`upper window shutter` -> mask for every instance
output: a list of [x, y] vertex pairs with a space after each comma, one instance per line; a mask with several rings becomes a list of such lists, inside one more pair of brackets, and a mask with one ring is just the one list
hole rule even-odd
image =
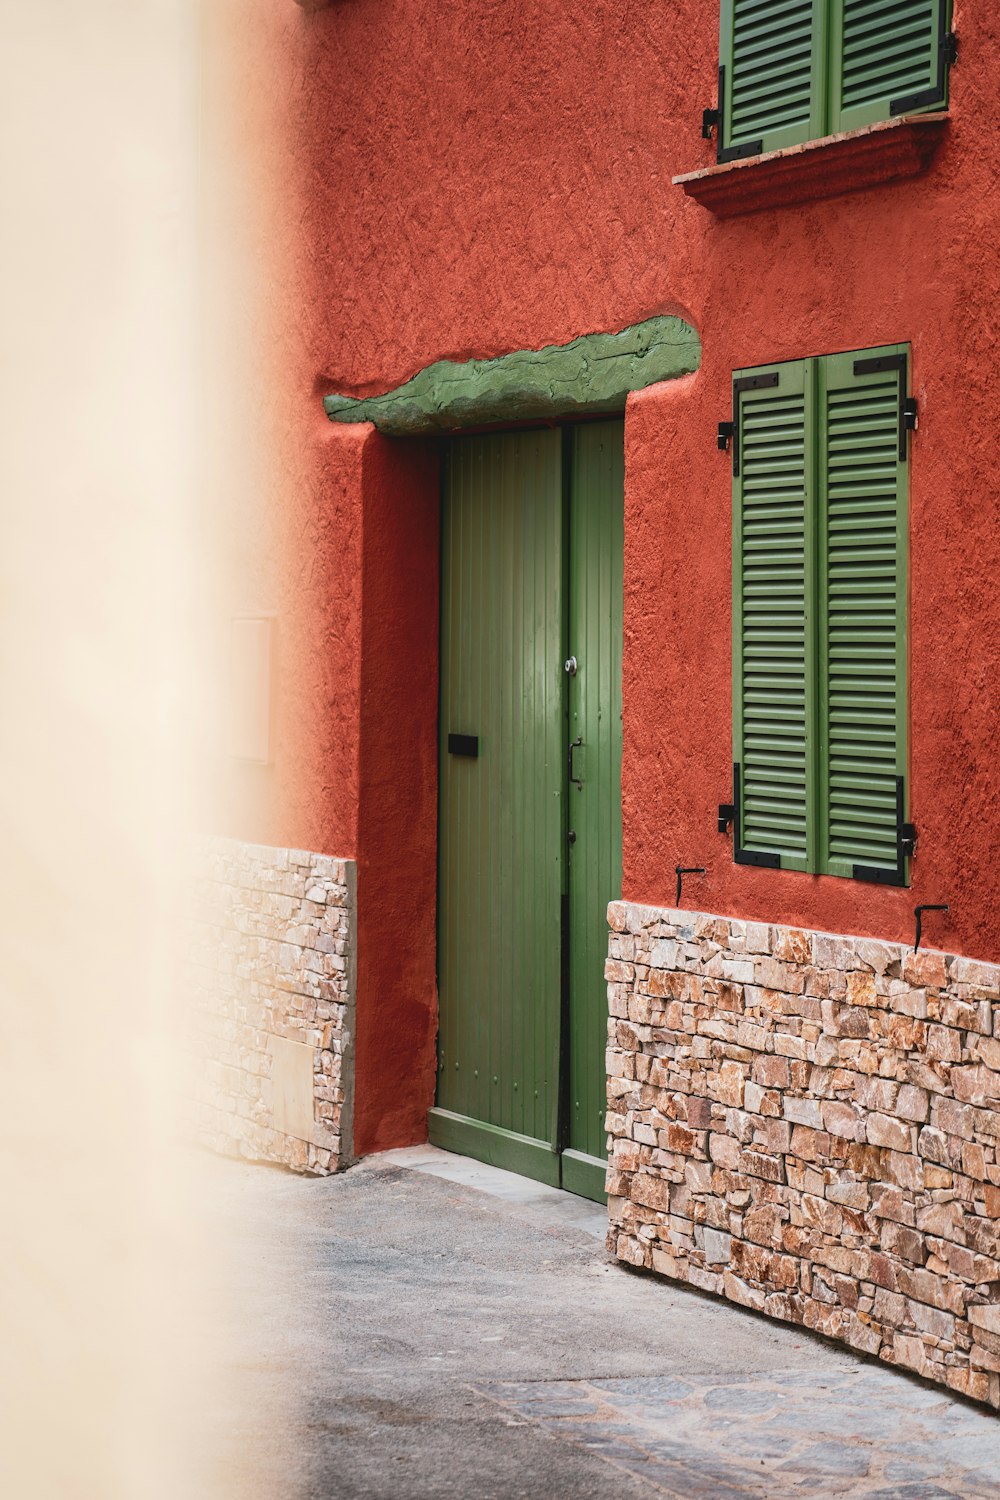
[[950, 0], [832, 0], [830, 51], [830, 134], [846, 131], [910, 112], [946, 106]]
[[734, 749], [735, 857], [738, 862], [807, 869], [815, 785], [812, 767], [813, 675], [809, 667], [813, 577], [809, 561], [812, 544], [812, 360], [737, 373], [734, 379], [733, 467], [734, 471]]
[[824, 133], [826, 78], [826, 0], [722, 0], [719, 81], [720, 132], [718, 157], [720, 161], [754, 155], [818, 137]]
[[819, 361], [819, 602], [819, 868], [833, 874], [905, 884], [903, 845], [906, 810], [906, 695], [907, 430], [903, 412], [907, 386], [907, 354], [905, 345], [826, 357]]

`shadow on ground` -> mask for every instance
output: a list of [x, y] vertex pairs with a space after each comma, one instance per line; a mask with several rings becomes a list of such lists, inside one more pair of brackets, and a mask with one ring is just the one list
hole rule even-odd
[[202, 1164], [214, 1233], [227, 1249], [226, 1276], [201, 1350], [221, 1399], [203, 1418], [204, 1445], [193, 1492], [210, 1500], [445, 1500], [501, 1500], [665, 1496], [714, 1500], [876, 1496], [883, 1500], [992, 1500], [1000, 1491], [1000, 1427], [993, 1416], [787, 1328], [609, 1263], [602, 1248], [602, 1211], [509, 1175], [426, 1150], [377, 1156], [338, 1178], [315, 1181], [207, 1157]]

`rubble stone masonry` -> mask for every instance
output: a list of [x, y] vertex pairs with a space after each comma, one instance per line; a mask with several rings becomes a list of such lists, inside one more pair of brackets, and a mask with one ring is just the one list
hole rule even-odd
[[190, 988], [194, 1073], [194, 1127], [197, 1140], [213, 1149], [324, 1175], [350, 1162], [353, 1094], [355, 863], [310, 852], [252, 845], [215, 837], [199, 845], [194, 883], [195, 908], [185, 977]]
[[878, 941], [617, 902], [609, 906], [609, 1249], [619, 1258], [834, 1338], [998, 1407], [1000, 1394], [1000, 966]]

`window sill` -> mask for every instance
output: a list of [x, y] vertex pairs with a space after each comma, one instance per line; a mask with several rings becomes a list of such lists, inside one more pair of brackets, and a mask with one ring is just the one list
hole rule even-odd
[[760, 210], [805, 202], [914, 177], [924, 171], [943, 136], [949, 115], [942, 113], [895, 117], [857, 130], [710, 167], [674, 177], [672, 181], [719, 218], [731, 218]]

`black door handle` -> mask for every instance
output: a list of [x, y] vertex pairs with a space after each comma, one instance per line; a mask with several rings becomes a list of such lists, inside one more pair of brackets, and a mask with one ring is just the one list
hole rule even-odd
[[582, 791], [583, 787], [582, 780], [575, 777], [573, 773], [573, 757], [574, 749], [582, 746], [583, 742], [582, 737], [579, 737], [570, 744], [568, 752], [568, 781]]

